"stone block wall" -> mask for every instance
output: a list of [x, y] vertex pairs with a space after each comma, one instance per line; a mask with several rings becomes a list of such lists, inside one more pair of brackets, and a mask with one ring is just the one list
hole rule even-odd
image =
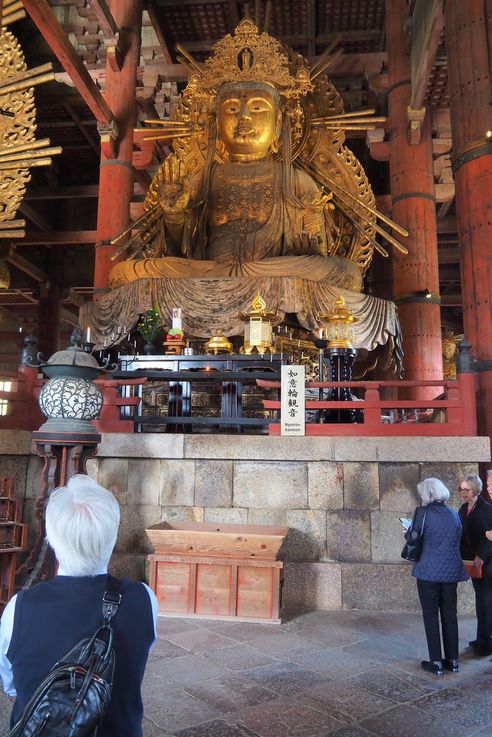
[[[287, 560], [284, 593], [285, 605], [293, 607], [364, 609], [394, 611], [418, 610], [418, 602], [410, 565], [399, 558], [404, 539], [398, 516], [410, 516], [418, 501], [416, 485], [423, 477], [436, 476], [444, 481], [452, 493], [452, 505], [460, 505], [458, 488], [461, 477], [477, 472], [479, 462], [489, 460], [489, 438], [277, 438], [249, 436], [137, 434], [133, 435], [106, 434], [96, 458], [88, 463], [88, 473], [114, 493], [121, 506], [121, 529], [114, 557], [114, 571], [138, 578], [144, 578], [146, 557], [152, 550], [144, 528], [163, 520], [196, 521], [235, 524], [260, 524], [288, 526], [289, 530], [283, 549]], [[18, 490], [25, 484], [25, 515], [29, 519], [39, 485], [42, 461], [29, 453], [0, 456], [0, 473], [10, 467], [19, 477]], [[461, 611], [473, 611], [473, 594], [470, 583], [460, 586]]]

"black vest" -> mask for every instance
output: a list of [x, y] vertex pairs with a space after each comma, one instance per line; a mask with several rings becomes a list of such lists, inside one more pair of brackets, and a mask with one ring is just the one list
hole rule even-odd
[[[12, 637], [7, 656], [11, 664], [17, 697], [11, 714], [11, 727], [18, 720], [34, 691], [56, 662], [81, 639], [92, 634], [102, 622], [102, 595], [106, 589], [107, 575], [88, 577], [58, 576], [51, 580], [20, 592], [17, 596]], [[123, 600], [113, 621], [116, 667], [109, 707], [97, 737], [141, 737], [143, 708], [140, 690], [150, 646], [155, 637], [151, 603], [147, 590], [142, 584], [124, 579], [119, 582]]]

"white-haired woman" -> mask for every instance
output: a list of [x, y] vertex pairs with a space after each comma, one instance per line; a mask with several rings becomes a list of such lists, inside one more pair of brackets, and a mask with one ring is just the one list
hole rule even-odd
[[[449, 489], [438, 479], [429, 477], [416, 486], [421, 500], [421, 506], [416, 513], [416, 528], [421, 531], [423, 523], [423, 544], [420, 559], [413, 565], [412, 574], [417, 580], [417, 588], [422, 610], [429, 655], [429, 660], [421, 663], [423, 669], [437, 675], [443, 675], [443, 668], [452, 672], [459, 672], [458, 657], [457, 583], [468, 578], [459, 550], [462, 528], [457, 512], [446, 505], [450, 495]], [[444, 660], [442, 656], [440, 628], [442, 632], [442, 641], [444, 652]]]
[[[15, 697], [11, 718], [11, 726], [18, 720], [31, 696], [55, 663], [83, 638], [91, 635], [101, 623], [103, 594], [108, 587], [107, 567], [116, 541], [120, 518], [119, 505], [113, 495], [86, 475], [71, 477], [66, 486], [52, 491], [46, 510], [46, 525], [47, 539], [55, 554], [59, 567], [55, 578], [22, 591], [11, 599], [4, 612], [0, 626], [0, 672], [6, 693]], [[113, 622], [116, 665], [109, 705], [97, 737], [141, 737], [143, 711], [141, 695], [141, 685], [150, 647], [155, 639], [157, 603], [154, 593], [144, 584], [124, 579], [115, 579], [112, 583], [123, 597]]]
[[477, 656], [484, 656], [492, 654], [492, 544], [487, 538], [486, 532], [492, 528], [492, 506], [481, 496], [482, 482], [478, 475], [470, 475], [460, 482], [460, 493], [464, 504], [460, 507], [459, 514], [463, 527], [461, 546], [461, 553], [464, 560], [472, 560], [480, 577], [473, 577], [472, 582], [474, 587], [477, 622], [477, 638], [469, 643]]

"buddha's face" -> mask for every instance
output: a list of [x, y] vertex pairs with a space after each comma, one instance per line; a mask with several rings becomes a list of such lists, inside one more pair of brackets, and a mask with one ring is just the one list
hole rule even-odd
[[222, 94], [219, 99], [217, 114], [218, 118], [218, 136], [223, 143], [232, 161], [251, 161], [260, 160], [267, 157], [272, 143], [279, 134], [281, 118], [277, 108], [276, 96], [274, 90], [270, 91], [266, 85], [236, 85], [228, 85], [227, 89]]

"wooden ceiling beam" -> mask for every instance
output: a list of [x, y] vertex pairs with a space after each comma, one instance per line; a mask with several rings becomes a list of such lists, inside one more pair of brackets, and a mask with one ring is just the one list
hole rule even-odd
[[9, 263], [32, 278], [37, 282], [44, 285], [48, 280], [48, 275], [41, 269], [17, 253], [16, 248], [13, 244], [9, 244], [9, 245], [1, 249], [2, 257]]
[[90, 185], [85, 185], [61, 187], [28, 187], [24, 200], [68, 199], [77, 198], [97, 198], [99, 193], [99, 188], [98, 184], [92, 184]]
[[316, 55], [316, 0], [307, 0], [306, 12], [307, 30], [307, 53], [310, 58]]
[[119, 32], [118, 26], [115, 21], [107, 3], [106, 0], [90, 0], [90, 6], [96, 16], [98, 24], [104, 35], [111, 36], [116, 39]]
[[439, 243], [438, 254], [439, 264], [460, 264], [460, 250], [457, 245], [445, 246]]
[[60, 317], [61, 321], [66, 322], [70, 325], [77, 326], [79, 322], [78, 316], [63, 306], [60, 306]]
[[441, 307], [462, 307], [462, 298], [461, 294], [441, 294]]
[[[382, 32], [380, 29], [369, 29], [367, 30], [344, 31], [329, 33], [321, 33], [315, 36], [314, 40], [315, 46], [327, 46], [335, 38], [339, 36], [340, 40], [339, 46], [343, 47], [344, 43], [349, 43], [359, 41], [379, 40]], [[309, 42], [309, 33], [297, 33], [295, 34], [282, 34], [278, 39], [289, 46], [306, 46]], [[216, 41], [188, 41], [181, 44], [189, 53], [210, 52]]]
[[98, 160], [100, 159], [100, 146], [96, 144], [96, 143], [90, 134], [82, 124], [77, 115], [70, 104], [71, 103], [63, 103], [63, 107], [84, 139], [86, 140], [89, 145], [91, 149], [95, 154]]
[[458, 230], [457, 221], [456, 216], [448, 216], [447, 218], [443, 219], [437, 221], [437, 230], [438, 234], [444, 234], [446, 233], [457, 234]]
[[95, 117], [97, 121], [107, 126], [113, 124], [114, 116], [103, 96], [93, 81], [82, 60], [78, 55], [75, 50], [46, 0], [23, 0], [24, 7], [64, 69], [69, 75], [73, 83]]
[[50, 223], [43, 217], [32, 208], [24, 199], [18, 208], [24, 217], [32, 222], [37, 227], [42, 231], [49, 231], [52, 227]]
[[34, 233], [26, 233], [25, 237], [18, 242], [18, 246], [47, 245], [57, 245], [61, 246], [70, 245], [94, 245], [97, 240], [97, 231], [92, 230], [90, 231], [69, 231]]
[[164, 58], [167, 64], [173, 64], [173, 59], [169, 49], [169, 45], [165, 34], [160, 25], [153, 3], [148, 2], [146, 9], [148, 14], [155, 34], [157, 38]]
[[227, 8], [228, 28], [230, 33], [232, 34], [238, 24], [240, 19], [236, 0], [227, 0]]
[[431, 74], [437, 50], [439, 46], [444, 25], [444, 17], [442, 5], [442, 0], [420, 0], [419, 6], [425, 7], [425, 17], [421, 17], [420, 27], [416, 27], [414, 22], [411, 56], [412, 82], [411, 96], [409, 105], [413, 109], [417, 110], [423, 107], [426, 95], [428, 81]]
[[[387, 59], [387, 54], [384, 52], [370, 52], [368, 53], [344, 54], [334, 61], [329, 71], [329, 78], [343, 76], [364, 76], [367, 71], [373, 75], [379, 73]], [[189, 72], [186, 67], [181, 64], [165, 64], [159, 60], [150, 60], [145, 64], [148, 69], [153, 68], [154, 72], [159, 75], [163, 82], [173, 83], [186, 82], [189, 76]], [[104, 86], [104, 76], [99, 68], [89, 68], [89, 72]], [[310, 63], [315, 63], [317, 57], [313, 57]], [[57, 80], [61, 76], [57, 75]]]

